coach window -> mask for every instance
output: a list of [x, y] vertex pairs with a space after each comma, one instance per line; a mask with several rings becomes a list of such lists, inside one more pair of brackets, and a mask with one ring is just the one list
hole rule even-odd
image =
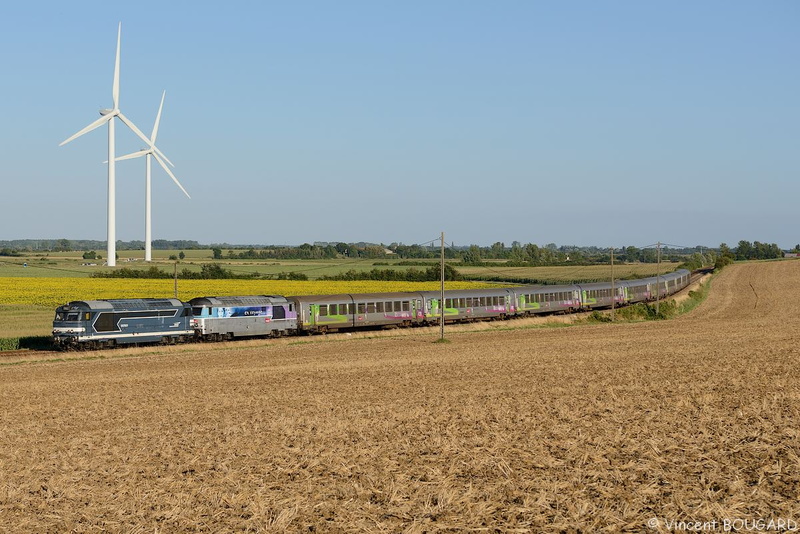
[[375, 313], [376, 311], [376, 304], [374, 303], [368, 303], [367, 306], [367, 313]]
[[320, 305], [319, 308], [319, 315], [322, 316], [327, 316], [328, 314], [328, 305]]
[[383, 302], [377, 302], [376, 307], [377, 314], [378, 313], [382, 313], [385, 311], [385, 307]]
[[354, 303], [350, 303], [347, 305], [348, 309], [348, 313], [351, 315], [355, 313], [356, 309], [356, 304]]
[[363, 314], [366, 313], [366, 304], [364, 303], [358, 303], [358, 312], [359, 314]]
[[408, 301], [403, 301], [402, 304], [402, 310], [405, 311], [410, 311], [410, 302]]

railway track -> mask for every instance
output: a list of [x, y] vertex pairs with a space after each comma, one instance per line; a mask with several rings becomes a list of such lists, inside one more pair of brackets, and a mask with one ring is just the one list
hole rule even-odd
[[712, 273], [714, 269], [713, 267], [704, 268], [695, 270], [691, 272], [689, 284], [690, 285], [696, 282], [705, 276]]

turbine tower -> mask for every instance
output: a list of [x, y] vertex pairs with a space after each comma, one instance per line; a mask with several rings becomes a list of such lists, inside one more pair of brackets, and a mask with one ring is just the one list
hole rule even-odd
[[113, 108], [100, 110], [101, 117], [59, 144], [62, 146], [106, 123], [108, 124], [108, 195], [107, 264], [111, 267], [116, 266], [115, 204], [115, 128], [114, 117], [118, 118], [162, 158], [174, 166], [158, 148], [150, 144], [150, 140], [122, 113], [119, 107], [119, 81], [120, 59], [121, 23], [118, 28], [118, 34], [113, 82], [112, 89]]
[[162, 98], [149, 142], [149, 148], [143, 149], [139, 151], [117, 158], [118, 161], [146, 156], [145, 201], [145, 261], [148, 262], [152, 261], [151, 234], [151, 157], [155, 158], [158, 163], [187, 197], [191, 198], [190, 196], [155, 150], [155, 146], [165, 95], [165, 90], [162, 94]]

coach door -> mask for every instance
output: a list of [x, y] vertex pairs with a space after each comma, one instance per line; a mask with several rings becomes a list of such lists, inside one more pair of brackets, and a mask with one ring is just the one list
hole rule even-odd
[[312, 326], [317, 326], [320, 312], [320, 304], [310, 304], [309, 307], [309, 319], [308, 324]]

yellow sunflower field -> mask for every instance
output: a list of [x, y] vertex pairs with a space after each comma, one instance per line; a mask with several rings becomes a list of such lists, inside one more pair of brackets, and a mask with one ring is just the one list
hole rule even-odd
[[[167, 279], [114, 279], [92, 278], [19, 278], [5, 277], [0, 279], [0, 305], [25, 305], [53, 307], [75, 300], [92, 300], [134, 298], [162, 298], [174, 296], [174, 281]], [[417, 291], [438, 290], [440, 286], [439, 282], [346, 281], [291, 281], [269, 280], [178, 280], [178, 298], [185, 300], [201, 296], [244, 295], [262, 294], [287, 296], [293, 295]], [[458, 289], [490, 287], [486, 284], [471, 282], [446, 282], [446, 289]]]

